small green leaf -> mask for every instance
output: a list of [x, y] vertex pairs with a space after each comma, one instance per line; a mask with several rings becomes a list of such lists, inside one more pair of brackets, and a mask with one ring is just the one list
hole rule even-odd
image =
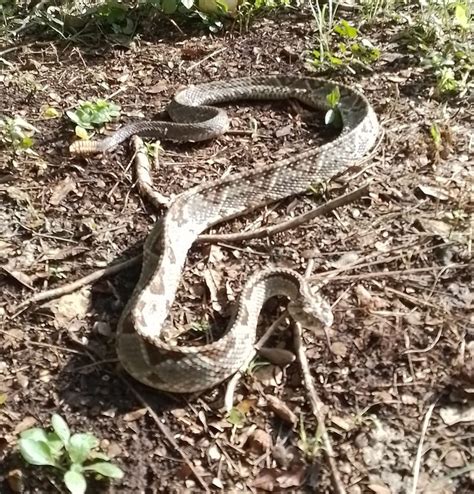
[[161, 5], [162, 9], [165, 14], [171, 14], [175, 12], [177, 8], [177, 4], [176, 0], [162, 0], [162, 4]]
[[326, 125], [330, 125], [338, 129], [342, 128], [343, 124], [342, 123], [342, 118], [340, 110], [336, 107], [337, 108], [332, 108], [327, 111], [325, 115], [325, 123]]
[[334, 28], [334, 31], [341, 36], [345, 38], [353, 39], [357, 37], [358, 33], [358, 29], [350, 25], [347, 21], [343, 19]]
[[336, 108], [340, 101], [340, 91], [338, 86], [335, 86], [333, 90], [326, 96], [326, 99], [328, 104], [332, 109]]
[[462, 4], [458, 3], [455, 8], [455, 23], [461, 27], [462, 29], [467, 30], [469, 29], [469, 21], [467, 13], [466, 6]]
[[79, 125], [78, 124], [75, 128], [75, 133], [79, 138], [83, 140], [87, 140], [89, 139], [89, 135], [85, 129]]
[[0, 406], [4, 404], [7, 400], [7, 395], [3, 393], [0, 393]]
[[67, 449], [72, 462], [76, 463], [83, 464], [88, 457], [92, 449], [98, 446], [99, 442], [96, 437], [89, 433], [79, 433], [71, 436]]
[[25, 461], [33, 465], [44, 465], [57, 466], [54, 458], [47, 443], [41, 441], [37, 441], [30, 439], [23, 439], [23, 438], [19, 440], [20, 452]]
[[42, 441], [47, 443], [48, 439], [47, 434], [45, 430], [41, 428], [32, 428], [24, 431], [19, 435], [23, 439], [30, 439], [36, 441]]
[[233, 407], [230, 411], [228, 416], [227, 419], [228, 422], [235, 426], [240, 426], [243, 424], [245, 417], [243, 413], [239, 410], [237, 408]]
[[93, 451], [95, 450], [91, 451], [89, 455], [89, 459], [93, 460], [94, 459], [106, 461], [110, 461], [110, 459], [105, 453], [98, 451]]
[[59, 117], [60, 114], [59, 113], [54, 107], [48, 107], [43, 110], [43, 116], [50, 119]]
[[56, 458], [60, 456], [60, 452], [61, 452], [65, 445], [63, 442], [55, 432], [48, 432], [47, 435], [47, 441], [46, 441], [52, 453]]
[[118, 467], [108, 462], [98, 462], [93, 464], [85, 466], [83, 470], [94, 471], [106, 477], [112, 478], [119, 479], [123, 478], [124, 472]]
[[441, 143], [441, 133], [439, 127], [436, 123], [433, 123], [430, 129], [430, 133], [433, 141], [437, 148], [438, 147], [439, 147]]
[[57, 435], [64, 445], [67, 445], [71, 434], [68, 426], [64, 419], [58, 414], [53, 414], [51, 422], [53, 429]]
[[72, 494], [84, 494], [86, 490], [87, 486], [86, 480], [84, 476], [80, 473], [75, 471], [70, 470], [64, 474], [64, 478], [63, 479], [66, 486], [71, 493]]

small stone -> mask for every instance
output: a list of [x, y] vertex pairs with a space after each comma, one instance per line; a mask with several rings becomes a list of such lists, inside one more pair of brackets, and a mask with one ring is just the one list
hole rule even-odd
[[450, 450], [446, 455], [444, 459], [445, 464], [450, 468], [460, 468], [464, 466], [465, 465], [465, 461], [462, 454], [457, 450]]

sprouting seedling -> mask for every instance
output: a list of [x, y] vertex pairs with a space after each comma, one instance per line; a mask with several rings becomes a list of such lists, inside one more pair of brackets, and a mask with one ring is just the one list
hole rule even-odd
[[442, 141], [441, 132], [439, 126], [435, 123], [433, 123], [430, 128], [430, 132], [434, 145], [437, 150], [440, 150], [442, 146]]
[[91, 130], [111, 121], [120, 116], [120, 107], [112, 102], [102, 99], [97, 99], [94, 101], [89, 101], [81, 102], [77, 108], [73, 111], [67, 111], [66, 114], [76, 125], [75, 134], [82, 138], [87, 138], [87, 130]]
[[19, 443], [20, 453], [24, 460], [31, 465], [46, 466], [51, 466], [63, 472], [63, 480], [68, 490], [73, 494], [84, 494], [87, 487], [86, 475], [90, 473], [109, 478], [120, 479], [125, 475], [120, 468], [110, 463], [108, 457], [103, 453], [96, 451], [99, 445], [99, 440], [93, 435], [89, 433], [80, 433], [72, 434], [65, 420], [57, 414], [53, 414], [51, 421], [52, 431], [47, 431], [41, 428], [32, 428], [21, 433]]
[[325, 124], [330, 125], [338, 129], [341, 129], [343, 124], [342, 120], [342, 116], [339, 108], [340, 96], [340, 91], [338, 86], [333, 87], [335, 88], [325, 97], [329, 106], [329, 110], [325, 113]]

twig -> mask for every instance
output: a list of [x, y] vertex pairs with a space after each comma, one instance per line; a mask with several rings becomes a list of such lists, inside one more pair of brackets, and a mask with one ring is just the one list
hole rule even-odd
[[[243, 233], [216, 235], [200, 235], [197, 240], [198, 243], [205, 242], [214, 243], [226, 241], [235, 242], [274, 235], [295, 227], [302, 224], [310, 219], [324, 214], [361, 197], [366, 193], [369, 187], [369, 182], [359, 188], [351, 192], [326, 203], [321, 206], [288, 221], [283, 222], [273, 226], [260, 228], [249, 232]], [[33, 296], [16, 306], [12, 318], [16, 317], [20, 313], [26, 308], [31, 305], [71, 293], [81, 288], [86, 285], [91, 284], [104, 277], [112, 276], [117, 273], [137, 264], [141, 261], [142, 256], [141, 254], [129, 260], [99, 270], [75, 281], [61, 286], [54, 289], [44, 291]], [[154, 201], [149, 194], [149, 190], [144, 191], [149, 199], [156, 205], [157, 197]]]
[[[431, 266], [424, 268], [416, 268], [404, 270], [385, 271], [364, 273], [352, 275], [344, 275], [338, 276], [337, 274], [333, 275], [332, 272], [321, 273], [321, 276], [328, 277], [332, 280], [358, 280], [375, 278], [379, 277], [406, 276], [416, 273], [443, 270], [447, 267], [432, 266]], [[453, 264], [448, 267], [452, 269], [457, 269], [469, 267], [473, 267], [469, 262], [464, 264]], [[351, 270], [361, 268], [357, 265], [347, 267], [347, 270]], [[334, 270], [340, 272], [343, 270]]]
[[223, 47], [218, 49], [211, 53], [205, 56], [205, 57], [198, 61], [193, 64], [186, 69], [186, 73], [191, 71], [207, 60], [224, 51], [227, 50], [227, 47]]
[[255, 230], [247, 232], [217, 235], [200, 235], [196, 242], [236, 242], [246, 240], [271, 236], [296, 227], [318, 216], [321, 216], [333, 210], [356, 200], [363, 196], [369, 189], [369, 183], [367, 183], [353, 191], [328, 202], [306, 213], [304, 213], [290, 220], [282, 222], [276, 225], [259, 228]]
[[208, 486], [196, 470], [193, 464], [183, 450], [177, 443], [167, 426], [161, 421], [159, 417], [146, 400], [126, 379], [121, 376], [118, 376], [146, 409], [162, 433], [171, 445], [179, 454], [192, 472], [194, 476], [206, 493], [210, 493], [211, 492]]
[[[314, 384], [310, 371], [305, 349], [302, 338], [302, 327], [299, 322], [295, 322], [294, 339], [294, 344], [298, 360], [300, 364], [306, 389], [309, 397], [313, 413], [317, 421], [324, 447], [324, 449], [331, 473], [332, 481], [334, 489], [337, 494], [346, 494], [346, 490], [342, 482], [334, 457], [334, 453], [325, 424], [325, 415], [323, 410], [324, 406], [317, 393]], [[306, 278], [310, 273], [314, 260], [310, 259], [306, 272]]]
[[423, 451], [423, 446], [424, 440], [429, 423], [432, 414], [435, 406], [437, 402], [437, 400], [429, 406], [424, 419], [422, 427], [421, 434], [414, 465], [413, 468], [413, 482], [411, 492], [411, 494], [416, 494], [420, 470], [421, 466], [421, 462]]
[[160, 193], [154, 188], [150, 173], [151, 169], [150, 161], [147, 156], [145, 147], [142, 139], [137, 136], [133, 136], [131, 142], [135, 152], [134, 159], [135, 157], [135, 171], [137, 179], [137, 183], [140, 194], [146, 197], [158, 211], [164, 206], [169, 207], [171, 200], [170, 198], [166, 197]]
[[420, 353], [424, 353], [428, 352], [434, 348], [439, 340], [441, 335], [443, 331], [443, 325], [441, 325], [436, 336], [432, 342], [427, 347], [420, 349], [409, 349], [401, 353], [404, 355]]
[[17, 305], [14, 311], [15, 312], [11, 319], [15, 318], [20, 313], [29, 306], [33, 304], [60, 297], [73, 292], [104, 277], [111, 276], [128, 268], [138, 264], [141, 260], [142, 256], [141, 254], [126, 261], [103, 268], [72, 282], [53, 289], [48, 290], [38, 293], [21, 303]]

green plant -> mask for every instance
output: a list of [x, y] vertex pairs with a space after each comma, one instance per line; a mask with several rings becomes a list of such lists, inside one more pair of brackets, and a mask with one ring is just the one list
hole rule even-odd
[[330, 0], [321, 7], [321, 2], [317, 0], [313, 3], [313, 0], [308, 0], [313, 17], [318, 35], [317, 38], [318, 40], [319, 48], [312, 52], [315, 64], [324, 64], [328, 59], [330, 63], [337, 64], [337, 61], [333, 60], [333, 56], [330, 49], [331, 41], [331, 34], [333, 31], [335, 23], [335, 14], [337, 10], [337, 2], [334, 6], [334, 2]]
[[323, 448], [322, 435], [322, 431], [318, 423], [315, 436], [309, 437], [304, 426], [304, 421], [302, 416], [300, 420], [300, 425], [298, 445], [299, 449], [310, 459], [313, 459], [319, 456], [320, 452]]
[[0, 141], [5, 145], [13, 147], [16, 152], [26, 151], [28, 152], [32, 152], [31, 147], [33, 146], [34, 142], [32, 137], [37, 130], [34, 126], [28, 123], [24, 118], [16, 116], [18, 117], [0, 119]]
[[329, 106], [329, 110], [325, 114], [325, 125], [331, 125], [338, 129], [341, 129], [343, 124], [342, 120], [342, 116], [339, 108], [340, 96], [340, 91], [338, 86], [333, 87], [335, 88], [325, 97]]
[[409, 50], [419, 56], [425, 68], [432, 71], [436, 79], [436, 95], [442, 95], [456, 93], [462, 96], [472, 85], [472, 74], [474, 66], [474, 50], [472, 40], [473, 29], [472, 16], [469, 3], [464, 0], [426, 0], [421, 2], [419, 10], [405, 14], [405, 20], [408, 26], [402, 34], [401, 40]]
[[97, 99], [94, 101], [86, 101], [80, 103], [76, 110], [66, 112], [69, 118], [77, 125], [76, 130], [77, 135], [82, 138], [87, 137], [87, 132], [84, 130], [90, 130], [100, 126], [116, 118], [120, 115], [120, 106], [103, 99]]
[[85, 476], [90, 473], [109, 478], [121, 479], [124, 475], [122, 470], [109, 462], [109, 458], [103, 453], [95, 451], [99, 444], [98, 438], [89, 433], [81, 433], [71, 434], [69, 427], [61, 416], [54, 414], [51, 421], [52, 433], [40, 428], [32, 428], [21, 433], [19, 443], [20, 452], [24, 460], [31, 465], [46, 466], [51, 466], [63, 472], [63, 480], [69, 491], [73, 494], [83, 494], [86, 490], [87, 484]]
[[318, 1], [315, 6], [311, 3], [313, 15], [317, 29], [318, 48], [312, 50], [312, 65], [320, 69], [336, 68], [353, 64], [368, 65], [379, 59], [380, 52], [369, 40], [360, 36], [359, 30], [344, 19], [336, 23], [334, 17], [334, 12], [331, 7], [332, 3], [330, 2], [321, 8]]

